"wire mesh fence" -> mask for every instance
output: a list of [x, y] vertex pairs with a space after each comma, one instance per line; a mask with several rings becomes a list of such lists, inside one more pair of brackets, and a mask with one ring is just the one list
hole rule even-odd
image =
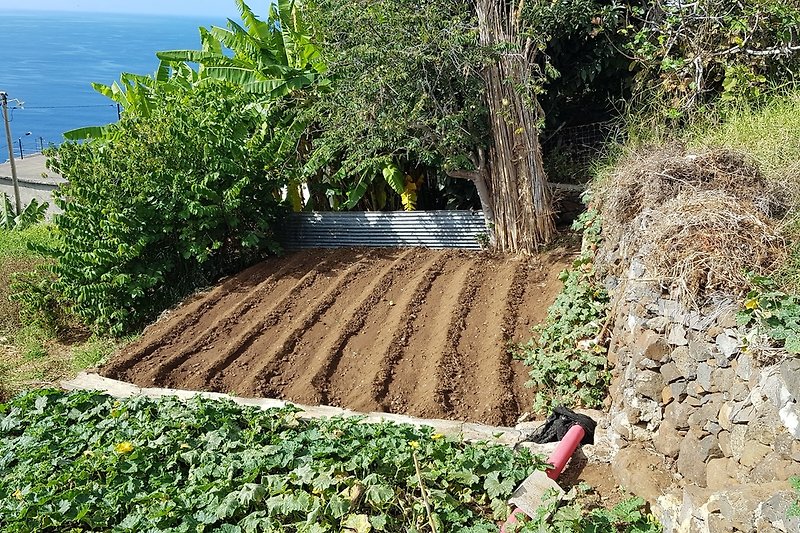
[[606, 121], [560, 128], [553, 132], [543, 140], [543, 150], [545, 162], [550, 180], [565, 183], [586, 183], [590, 178], [590, 171], [593, 164], [605, 155], [607, 148], [611, 143], [624, 141], [624, 133], [616, 121]]

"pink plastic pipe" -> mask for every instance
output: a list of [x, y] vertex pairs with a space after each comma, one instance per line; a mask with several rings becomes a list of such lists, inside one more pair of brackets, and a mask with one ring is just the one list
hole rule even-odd
[[568, 431], [556, 448], [548, 458], [548, 462], [554, 466], [546, 471], [547, 476], [553, 480], [557, 479], [565, 467], [567, 463], [582, 440], [585, 434], [584, 428], [579, 425], [574, 425]]
[[[546, 470], [546, 475], [551, 479], [555, 481], [562, 472], [577, 447], [583, 439], [586, 431], [579, 425], [574, 425], [568, 431], [548, 458], [548, 463], [554, 466]], [[527, 515], [518, 508], [514, 508], [505, 524], [501, 528], [501, 533], [505, 533], [507, 525], [513, 524], [519, 521], [517, 516], [523, 517]]]

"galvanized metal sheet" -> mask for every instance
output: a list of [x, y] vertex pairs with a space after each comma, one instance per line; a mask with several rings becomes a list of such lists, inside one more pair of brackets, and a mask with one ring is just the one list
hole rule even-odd
[[308, 248], [331, 248], [360, 246], [371, 247], [423, 247], [436, 249], [451, 248], [479, 250], [481, 237], [487, 233], [483, 213], [474, 211], [415, 211], [411, 212], [330, 212], [294, 213], [288, 216], [278, 233], [279, 238], [284, 247], [289, 250]]

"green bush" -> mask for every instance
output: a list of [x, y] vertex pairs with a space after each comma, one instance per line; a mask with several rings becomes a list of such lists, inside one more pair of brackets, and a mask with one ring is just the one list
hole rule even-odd
[[265, 139], [269, 132], [252, 97], [219, 83], [209, 82], [188, 91], [164, 90], [157, 105], [145, 115], [127, 111], [106, 137], [85, 143], [67, 142], [50, 154], [50, 164], [70, 182], [61, 188], [56, 202], [64, 211], [54, 219], [61, 236], [61, 245], [52, 251], [56, 259], [54, 291], [73, 305], [74, 312], [97, 331], [119, 334], [142, 325], [188, 292], [277, 249], [271, 230], [278, 214], [282, 175], [268, 172], [270, 153]]
[[564, 287], [550, 307], [544, 324], [532, 328], [533, 336], [528, 343], [512, 347], [512, 354], [523, 361], [529, 368], [530, 381], [527, 383], [537, 391], [533, 407], [535, 411], [541, 413], [549, 411], [555, 405], [599, 407], [607, 395], [610, 377], [605, 348], [600, 337], [608, 309], [609, 295], [596, 279], [593, 262], [594, 252], [600, 233], [599, 217], [595, 211], [590, 210], [579, 218], [575, 225], [575, 229], [583, 229], [586, 248], [570, 269], [561, 273], [560, 280], [564, 283]]
[[796, 355], [800, 354], [800, 296], [786, 293], [780, 290], [772, 279], [761, 276], [752, 276], [751, 281], [753, 288], [748, 294], [742, 310], [737, 314], [737, 321], [739, 325], [756, 327], [770, 338], [775, 344], [784, 349], [790, 354]]
[[581, 492], [589, 489], [580, 485], [570, 490], [568, 496], [578, 496], [567, 503], [560, 502], [553, 498], [538, 509], [535, 518], [515, 528], [508, 529], [508, 533], [542, 532], [553, 533], [661, 533], [663, 528], [656, 518], [646, 510], [648, 506], [643, 499], [636, 497], [627, 499], [609, 509], [598, 507], [588, 509], [580, 501]]
[[[483, 532], [497, 531], [494, 520], [504, 520], [508, 512], [507, 500], [516, 486], [534, 470], [545, 466], [525, 450], [515, 452], [505, 446], [468, 445], [433, 434], [432, 428], [390, 424], [362, 424], [358, 418], [301, 421], [293, 408], [265, 410], [241, 407], [229, 402], [195, 398], [185, 403], [175, 398], [118, 400], [93, 392], [35, 391], [0, 406], [0, 522], [7, 533], [63, 531], [219, 531], [238, 532], [273, 531], [321, 532], [332, 531], [427, 531], [431, 520], [438, 525], [438, 531]], [[428, 516], [420, 492], [416, 458], [432, 510]]]

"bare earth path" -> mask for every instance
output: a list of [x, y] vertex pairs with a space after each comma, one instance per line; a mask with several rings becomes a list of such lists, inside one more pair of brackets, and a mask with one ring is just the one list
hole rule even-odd
[[146, 330], [140, 340], [129, 346], [102, 370], [103, 375], [148, 387], [157, 386], [280, 398], [306, 404], [328, 404], [364, 411], [385, 411], [428, 417], [474, 421], [495, 425], [511, 425], [531, 405], [531, 391], [525, 388], [526, 368], [508, 356], [507, 343], [528, 339], [529, 328], [543, 319], [560, 286], [557, 276], [570, 262], [572, 251], [561, 249], [530, 259], [496, 257], [474, 252], [415, 249], [343, 249], [301, 251], [263, 262], [221, 282], [214, 289], [194, 296]]

